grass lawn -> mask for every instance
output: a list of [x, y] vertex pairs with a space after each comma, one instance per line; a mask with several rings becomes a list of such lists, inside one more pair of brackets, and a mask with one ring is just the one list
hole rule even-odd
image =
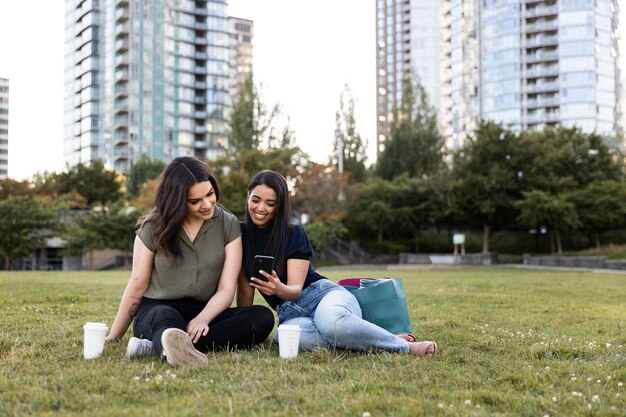
[[277, 347], [269, 342], [256, 350], [231, 353], [210, 353], [207, 368], [174, 368], [153, 358], [129, 361], [123, 357], [130, 331], [120, 343], [107, 343], [103, 357], [88, 362], [82, 358], [83, 324], [88, 321], [101, 321], [111, 325], [129, 272], [0, 272], [0, 416], [204, 416], [221, 415], [254, 416], [485, 416], [626, 416], [626, 275], [470, 267], [411, 271], [323, 271], [332, 280], [353, 276], [403, 276], [414, 332], [420, 338], [439, 342], [439, 354], [430, 360], [389, 353], [371, 354], [322, 352], [302, 353], [294, 360], [280, 360]]

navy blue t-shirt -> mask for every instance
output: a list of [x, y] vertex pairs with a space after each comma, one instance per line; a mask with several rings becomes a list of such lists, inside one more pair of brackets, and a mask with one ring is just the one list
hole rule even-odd
[[[244, 273], [249, 280], [252, 275], [252, 259], [256, 255], [277, 256], [269, 252], [267, 248], [272, 229], [272, 224], [260, 230], [254, 224], [252, 227], [252, 236], [248, 236], [248, 232], [245, 223], [241, 223], [244, 263]], [[298, 259], [311, 261], [313, 254], [313, 249], [303, 228], [299, 225], [291, 224], [289, 230], [286, 245], [286, 250], [284, 263], [282, 269], [275, 265], [273, 270], [287, 270], [287, 259]], [[303, 287], [303, 289], [312, 283], [321, 279], [326, 279], [315, 271], [310, 263]], [[269, 305], [275, 309], [283, 300], [276, 295], [267, 296], [261, 293]], [[281, 276], [279, 275], [280, 281], [287, 285], [287, 275]], [[248, 248], [254, 248], [253, 252]]]

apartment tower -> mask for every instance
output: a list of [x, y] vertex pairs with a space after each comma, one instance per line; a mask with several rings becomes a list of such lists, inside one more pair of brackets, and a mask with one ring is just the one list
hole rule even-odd
[[5, 78], [0, 78], [0, 180], [8, 178], [8, 140], [9, 118], [9, 80]]
[[226, 142], [224, 114], [225, 98], [228, 86], [229, 48], [225, 0], [66, 0], [65, 45], [65, 113], [64, 156], [68, 164], [86, 163], [98, 159], [120, 172], [128, 172], [133, 163], [143, 155], [167, 161], [179, 155], [191, 155], [202, 159], [211, 158], [222, 151]]
[[[541, 129], [547, 126], [578, 126], [584, 131], [614, 136], [621, 128], [622, 111], [620, 106], [621, 86], [619, 39], [619, 12], [617, 0], [439, 0], [437, 16], [439, 44], [409, 41], [411, 54], [384, 54], [396, 66], [400, 57], [402, 67], [410, 66], [412, 71], [430, 61], [434, 48], [440, 49], [440, 62], [430, 68], [439, 71], [439, 102], [433, 102], [437, 106], [441, 128], [450, 148], [459, 148], [481, 119], [494, 120], [518, 129]], [[423, 16], [410, 12], [403, 19], [401, 25], [389, 26], [390, 3], [402, 3], [402, 10], [414, 10], [414, 4], [434, 4], [425, 0], [377, 0], [377, 21], [379, 58], [381, 41], [381, 22], [386, 21], [387, 38], [418, 39], [423, 27]], [[382, 91], [389, 93], [385, 79], [379, 76], [378, 95], [379, 137], [383, 138], [387, 131], [381, 120], [385, 116], [381, 111]], [[387, 110], [398, 102], [387, 97]], [[427, 90], [432, 87], [423, 82]]]
[[252, 73], [253, 55], [253, 33], [254, 25], [252, 20], [229, 16], [228, 19], [228, 25], [231, 42], [231, 54], [230, 63], [231, 61], [229, 88], [229, 97], [236, 97], [239, 90], [247, 78]]

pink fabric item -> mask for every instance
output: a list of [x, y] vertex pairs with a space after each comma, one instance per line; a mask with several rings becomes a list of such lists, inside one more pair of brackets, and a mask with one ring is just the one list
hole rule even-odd
[[380, 278], [345, 278], [338, 281], [337, 284], [342, 286], [359, 287], [360, 287], [360, 281], [363, 280], [373, 280], [382, 279]]

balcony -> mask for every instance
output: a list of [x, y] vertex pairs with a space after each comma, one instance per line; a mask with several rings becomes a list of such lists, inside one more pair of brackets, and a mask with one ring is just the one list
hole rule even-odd
[[194, 133], [201, 134], [205, 134], [207, 133], [207, 129], [206, 126], [202, 125], [195, 125], [194, 129]]
[[130, 31], [130, 24], [128, 23], [120, 23], [115, 25], [115, 34], [118, 35], [122, 33], [129, 33]]
[[553, 112], [539, 112], [527, 115], [526, 120], [527, 124], [548, 123], [555, 123], [560, 121], [560, 113], [557, 111]]
[[559, 91], [559, 83], [555, 81], [556, 82], [546, 82], [531, 84], [527, 84], [525, 87], [525, 93], [535, 93], [553, 91]]
[[116, 52], [118, 52], [127, 51], [129, 47], [129, 42], [127, 38], [122, 38], [115, 41], [115, 48]]
[[127, 8], [117, 8], [115, 12], [115, 21], [118, 22], [123, 22], [128, 21], [129, 17], [129, 12]]
[[528, 63], [558, 61], [558, 52], [544, 52], [540, 53], [529, 54], [523, 55], [523, 62]]
[[556, 15], [558, 14], [558, 8], [557, 4], [552, 6], [539, 6], [532, 8], [526, 9], [524, 17], [528, 18], [533, 17]]
[[121, 83], [123, 84], [119, 84], [115, 85], [114, 91], [115, 93], [116, 99], [119, 99], [121, 97], [128, 96], [128, 85], [125, 83]]
[[115, 57], [115, 64], [116, 68], [121, 67], [127, 67], [129, 58], [128, 55], [124, 54], [126, 55], [119, 55]]
[[558, 44], [558, 36], [538, 36], [531, 39], [526, 39], [524, 45], [525, 47], [529, 48], [547, 46], [553, 46]]
[[554, 31], [558, 29], [558, 25], [557, 20], [552, 20], [554, 21], [546, 22], [538, 21], [531, 23], [526, 24], [525, 29], [526, 33], [538, 32], [547, 31]]
[[116, 132], [114, 137], [113, 144], [115, 147], [119, 146], [123, 146], [129, 143], [128, 136], [125, 130], [124, 131], [120, 130], [118, 134], [118, 132]]
[[536, 66], [530, 69], [527, 69], [525, 73], [526, 78], [537, 78], [558, 76], [559, 72], [559, 65], [539, 65], [541, 66]]
[[129, 78], [129, 71], [127, 70], [119, 70], [115, 72], [115, 81], [127, 81]]
[[126, 149], [119, 149], [114, 150], [114, 158], [117, 160], [124, 160], [129, 159], [130, 152]]
[[530, 109], [531, 108], [554, 107], [559, 106], [560, 100], [558, 96], [555, 97], [535, 99], [528, 99], [526, 102], [526, 107]]

